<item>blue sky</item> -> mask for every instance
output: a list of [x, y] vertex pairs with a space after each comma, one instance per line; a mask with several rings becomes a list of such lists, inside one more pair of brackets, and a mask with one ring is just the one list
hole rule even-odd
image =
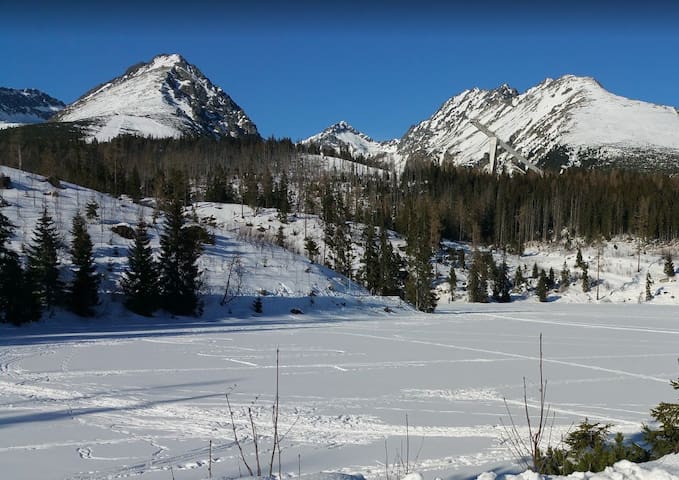
[[6, 3], [0, 2], [3, 18], [0, 33], [0, 86], [40, 89], [68, 103], [95, 86], [123, 73], [129, 66], [160, 53], [180, 53], [234, 98], [256, 123], [262, 135], [303, 139], [342, 119], [379, 140], [400, 137], [412, 125], [430, 116], [445, 100], [469, 87], [494, 88], [505, 82], [522, 91], [545, 79], [569, 73], [596, 77], [612, 93], [651, 102], [679, 106], [679, 2], [647, 1], [640, 8], [636, 2], [536, 2], [485, 1], [475, 7], [466, 2], [361, 2], [350, 0], [328, 4], [310, 1], [266, 2], [175, 1], [151, 2], [124, 0], [99, 6], [83, 1]]

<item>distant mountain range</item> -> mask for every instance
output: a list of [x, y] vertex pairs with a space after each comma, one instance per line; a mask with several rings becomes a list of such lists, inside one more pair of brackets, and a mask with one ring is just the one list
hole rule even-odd
[[[567, 75], [557, 79], [547, 79], [522, 94], [505, 84], [494, 90], [469, 89], [447, 100], [430, 118], [412, 127], [402, 138], [379, 143], [342, 120], [300, 143], [308, 146], [314, 145], [324, 153], [347, 154], [382, 161], [400, 170], [408, 160], [415, 159], [482, 167], [489, 165], [491, 136], [506, 143], [531, 162], [543, 167], [559, 168], [577, 165], [618, 166], [645, 169], [679, 168], [679, 112], [676, 108], [627, 99], [608, 92], [593, 78]], [[159, 138], [190, 136], [233, 137], [259, 136], [256, 126], [243, 110], [220, 88], [211, 83], [198, 69], [178, 54], [156, 56], [149, 62], [131, 66], [125, 74], [95, 88], [69, 106], [37, 90], [16, 90], [0, 88], [0, 128], [44, 121], [70, 123], [80, 128], [86, 138], [106, 141], [122, 134]], [[500, 146], [496, 156], [499, 168], [514, 168], [509, 161], [513, 156]]]
[[0, 87], [0, 129], [26, 124], [44, 122], [66, 106], [64, 103], [38, 90], [32, 89], [13, 89]]

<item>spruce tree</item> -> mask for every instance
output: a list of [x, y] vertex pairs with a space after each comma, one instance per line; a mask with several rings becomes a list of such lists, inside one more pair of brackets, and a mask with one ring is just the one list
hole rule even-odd
[[471, 265], [468, 272], [467, 285], [469, 302], [484, 303], [488, 302], [487, 281], [487, 268], [481, 252], [477, 251], [474, 252]]
[[408, 275], [405, 287], [405, 299], [419, 310], [426, 312], [433, 312], [436, 306], [436, 297], [432, 291], [434, 276], [431, 260], [433, 253], [430, 233], [431, 219], [428, 209], [426, 207], [418, 212], [417, 218], [413, 218], [407, 233], [407, 265]]
[[548, 283], [548, 279], [546, 273], [543, 268], [540, 272], [536, 288], [536, 293], [540, 302], [547, 302]]
[[498, 268], [497, 267], [496, 273], [495, 282], [498, 294], [496, 300], [502, 303], [507, 303], [511, 301], [510, 291], [511, 289], [511, 284], [509, 280], [508, 271], [508, 265], [504, 259]]
[[130, 310], [143, 316], [151, 316], [158, 307], [158, 267], [153, 255], [146, 223], [141, 218], [136, 226], [132, 245], [128, 248], [128, 264], [121, 280], [121, 287], [125, 297], [125, 306]]
[[550, 267], [549, 272], [547, 278], [547, 287], [548, 289], [552, 289], [554, 288], [556, 284], [554, 268]]
[[380, 269], [378, 252], [375, 243], [375, 239], [374, 226], [371, 224], [366, 226], [363, 232], [364, 247], [362, 275], [362, 280], [365, 287], [373, 294], [377, 294], [380, 289]]
[[315, 262], [320, 252], [319, 248], [317, 244], [312, 237], [306, 237], [304, 241], [304, 247], [307, 253], [308, 258], [313, 262]]
[[383, 227], [380, 230], [378, 255], [379, 259], [379, 294], [385, 296], [393, 296], [401, 294], [402, 287], [400, 277], [402, 260], [398, 253], [395, 252], [388, 236], [387, 228]]
[[539, 271], [537, 263], [535, 262], [533, 266], [531, 277], [533, 279], [537, 279], [539, 276]]
[[654, 282], [653, 281], [651, 277], [650, 272], [647, 272], [645, 288], [645, 295], [646, 301], [649, 301], [653, 299], [653, 296], [651, 288]]
[[451, 263], [448, 279], [450, 291], [450, 300], [454, 302], [455, 296], [455, 291], [457, 287], [457, 275], [454, 267]]
[[580, 247], [578, 247], [576, 255], [575, 266], [578, 268], [583, 268], [584, 263], [581, 250]]
[[[0, 323], [12, 323], [16, 325], [27, 322], [38, 320], [42, 312], [39, 298], [30, 276], [22, 267], [18, 254], [9, 248], [8, 244], [13, 232], [14, 226], [0, 210]], [[0, 204], [3, 204], [3, 200], [0, 196]]]
[[560, 275], [560, 291], [564, 291], [569, 288], [570, 282], [570, 272], [565, 261], [564, 262]]
[[161, 307], [172, 314], [181, 315], [195, 315], [200, 313], [200, 304], [198, 295], [200, 287], [200, 274], [197, 263], [199, 257], [201, 253], [201, 244], [186, 230], [181, 199], [175, 198], [168, 205], [165, 215], [164, 229], [160, 239], [159, 279], [160, 303]]
[[71, 311], [81, 316], [92, 316], [94, 312], [93, 308], [98, 302], [98, 290], [100, 279], [97, 274], [93, 254], [93, 244], [87, 230], [86, 221], [79, 212], [73, 217], [71, 234], [72, 240], [70, 252], [72, 261], [73, 279], [69, 286], [68, 305]]
[[674, 277], [675, 275], [675, 268], [673, 264], [673, 260], [672, 255], [670, 252], [666, 252], [664, 256], [664, 273], [669, 277]]
[[44, 307], [51, 308], [59, 304], [62, 300], [64, 286], [59, 277], [59, 269], [58, 250], [61, 240], [52, 218], [44, 207], [34, 231], [32, 241], [27, 247], [27, 264], [28, 274], [35, 286], [36, 292]]
[[591, 288], [590, 281], [588, 274], [588, 267], [586, 263], [582, 263], [582, 279], [581, 277], [582, 284], [582, 289], [585, 293], [589, 292]]
[[[658, 458], [671, 453], [679, 453], [679, 404], [675, 403], [662, 402], [651, 410], [651, 415], [658, 425], [658, 429], [654, 429], [648, 426], [644, 426], [643, 431], [643, 437], [646, 442], [651, 448], [651, 453], [653, 458]], [[670, 382], [673, 390], [679, 390], [679, 379]]]

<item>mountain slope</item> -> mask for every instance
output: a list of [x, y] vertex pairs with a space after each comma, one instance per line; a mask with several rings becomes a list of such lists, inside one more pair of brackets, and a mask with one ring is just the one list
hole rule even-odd
[[343, 120], [323, 130], [321, 133], [312, 136], [300, 142], [301, 144], [318, 146], [322, 150], [331, 150], [338, 155], [344, 152], [348, 152], [353, 157], [363, 156], [364, 158], [368, 158], [390, 160], [395, 153], [398, 140], [394, 140], [383, 142], [376, 141], [367, 135], [359, 131]]
[[56, 113], [65, 107], [64, 103], [36, 89], [15, 89], [0, 87], [0, 129], [23, 124], [38, 123], [46, 121]]
[[[679, 113], [677, 109], [628, 99], [608, 92], [593, 78], [568, 75], [555, 80], [549, 79], [521, 94], [506, 85], [494, 90], [471, 89], [451, 98], [430, 118], [413, 127], [399, 142], [398, 153], [406, 159], [422, 155], [441, 161], [449, 161], [461, 165], [482, 165], [488, 156], [488, 138], [469, 122], [469, 118], [478, 120], [503, 140], [508, 142], [528, 159], [543, 165], [579, 165], [594, 161], [625, 166], [651, 167], [658, 166], [650, 161], [655, 157], [675, 165], [679, 159]], [[499, 158], [507, 158], [503, 152]]]
[[90, 91], [55, 117], [54, 121], [83, 123], [89, 138], [95, 138], [99, 141], [106, 141], [123, 134], [130, 134], [147, 137], [164, 138], [191, 135], [220, 137], [225, 136], [240, 137], [258, 134], [256, 127], [241, 108], [220, 88], [214, 85], [194, 66], [177, 54], [157, 56], [149, 62], [133, 66], [125, 74]]

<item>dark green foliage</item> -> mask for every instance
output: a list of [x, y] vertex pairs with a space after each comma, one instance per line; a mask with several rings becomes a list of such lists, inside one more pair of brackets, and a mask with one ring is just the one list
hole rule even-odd
[[98, 219], [99, 219], [98, 209], [99, 207], [98, 203], [94, 200], [90, 200], [86, 205], [86, 217], [88, 221], [92, 222]]
[[532, 269], [531, 278], [533, 279], [537, 279], [539, 275], [539, 269], [537, 263], [535, 262]]
[[27, 266], [28, 272], [36, 289], [36, 293], [40, 299], [43, 306], [49, 308], [56, 306], [62, 301], [64, 286], [59, 277], [59, 268], [58, 251], [61, 241], [51, 216], [48, 215], [45, 207], [33, 233], [32, 241], [27, 248]]
[[675, 275], [675, 268], [673, 264], [673, 260], [671, 252], [668, 252], [663, 255], [664, 261], [664, 268], [663, 270], [665, 274], [669, 277], [674, 277]]
[[263, 305], [262, 298], [258, 296], [253, 302], [253, 310], [257, 313], [262, 313], [263, 311]]
[[613, 441], [609, 440], [611, 424], [590, 423], [586, 418], [576, 429], [568, 434], [564, 440], [564, 449], [549, 447], [542, 457], [544, 467], [540, 473], [551, 475], [569, 475], [574, 472], [599, 472], [621, 460], [626, 460], [634, 462], [648, 461], [648, 454], [644, 449], [633, 443], [625, 443], [622, 433], [617, 433]]
[[143, 316], [151, 316], [158, 307], [159, 300], [158, 295], [158, 265], [154, 259], [146, 224], [141, 219], [136, 226], [132, 245], [128, 248], [128, 264], [120, 282], [122, 290], [125, 296], [125, 306], [130, 310]]
[[524, 278], [522, 270], [520, 266], [517, 266], [515, 272], [513, 284], [514, 284], [514, 288], [517, 289], [525, 284], [525, 278]]
[[[651, 410], [651, 415], [657, 424], [657, 428], [653, 428], [649, 426], [644, 426], [643, 431], [643, 438], [649, 446], [651, 450], [651, 457], [658, 458], [670, 453], [679, 453], [679, 403], [674, 403], [662, 402]], [[670, 382], [673, 390], [679, 390], [679, 379]]]
[[395, 252], [389, 239], [387, 229], [383, 227], [380, 230], [378, 255], [379, 259], [379, 294], [385, 296], [394, 296], [402, 294], [402, 286], [400, 276], [402, 264], [402, 260], [399, 254]]
[[580, 268], [582, 269], [586, 265], [583, 260], [582, 253], [580, 247], [578, 247], [576, 257], [575, 264], [576, 268]]
[[315, 262], [320, 252], [319, 248], [317, 244], [312, 237], [306, 237], [304, 241], [304, 247], [307, 253], [308, 258], [313, 262]]
[[411, 209], [411, 220], [406, 239], [407, 269], [408, 274], [405, 285], [405, 300], [421, 311], [428, 312], [433, 312], [436, 306], [436, 297], [432, 290], [434, 278], [433, 267], [431, 261], [433, 254], [431, 231], [433, 217], [427, 205], [419, 204]]
[[457, 275], [455, 269], [453, 265], [451, 265], [448, 277], [448, 279], [450, 290], [450, 300], [454, 302], [455, 296], [455, 291], [457, 287]]
[[0, 173], [0, 189], [8, 189], [12, 188], [12, 184], [11, 179], [10, 177]]
[[115, 225], [111, 227], [111, 231], [121, 237], [129, 240], [134, 239], [135, 235], [134, 229], [127, 225], [119, 224], [120, 225]]
[[548, 282], [547, 276], [543, 268], [540, 272], [536, 288], [536, 294], [540, 302], [547, 302]]
[[86, 222], [79, 212], [73, 219], [71, 232], [72, 240], [70, 252], [72, 265], [73, 278], [69, 286], [68, 299], [68, 308], [79, 316], [92, 316], [94, 312], [93, 308], [98, 302], [98, 290], [100, 279], [96, 271], [93, 254], [93, 244], [87, 231]]
[[458, 249], [457, 252], [457, 266], [463, 270], [466, 268], [465, 259], [465, 253], [464, 249]]
[[379, 253], [377, 249], [374, 229], [374, 225], [366, 225], [363, 232], [364, 252], [362, 261], [363, 265], [360, 276], [364, 286], [373, 294], [377, 294], [381, 289], [380, 262]]
[[200, 245], [200, 244], [204, 244], [215, 245], [215, 238], [214, 234], [210, 233], [204, 226], [195, 224], [193, 225], [188, 225], [184, 227], [186, 235], [193, 241]]
[[[508, 265], [504, 259], [501, 264], [494, 269], [493, 290], [493, 299], [501, 303], [507, 303], [511, 301], [510, 291], [511, 289], [511, 285], [508, 272]], [[495, 267], [494, 262], [492, 267]]]
[[467, 282], [468, 298], [470, 302], [479, 303], [484, 303], [488, 302], [487, 266], [483, 254], [477, 250], [473, 253], [472, 262], [467, 275]]
[[582, 289], [585, 293], [589, 292], [591, 288], [590, 279], [588, 273], [588, 268], [586, 263], [585, 262], [582, 266], [582, 276], [581, 280], [582, 284]]
[[550, 267], [549, 272], [547, 276], [547, 288], [550, 289], [554, 289], [556, 282], [555, 277], [555, 273], [552, 267]]
[[164, 229], [160, 239], [159, 278], [160, 306], [172, 314], [181, 315], [195, 315], [200, 313], [200, 304], [198, 295], [200, 287], [200, 274], [197, 263], [199, 257], [201, 253], [201, 244], [196, 240], [195, 235], [189, 234], [185, 225], [182, 203], [180, 199], [173, 199], [168, 205], [165, 215]]
[[286, 238], [284, 232], [283, 226], [279, 226], [278, 230], [277, 231], [275, 243], [279, 246], [281, 247], [285, 247], [285, 242]]
[[18, 255], [7, 245], [13, 233], [13, 226], [7, 217], [0, 210], [0, 323], [11, 323], [17, 325], [27, 322], [38, 320], [41, 315], [40, 299], [35, 292], [36, 288], [32, 284], [30, 276], [22, 268]]
[[560, 276], [560, 289], [562, 292], [569, 288], [570, 282], [570, 272], [565, 261], [564, 262]]
[[653, 283], [654, 283], [650, 274], [650, 272], [647, 272], [645, 288], [645, 297], [646, 301], [649, 301], [653, 299], [652, 287]]

